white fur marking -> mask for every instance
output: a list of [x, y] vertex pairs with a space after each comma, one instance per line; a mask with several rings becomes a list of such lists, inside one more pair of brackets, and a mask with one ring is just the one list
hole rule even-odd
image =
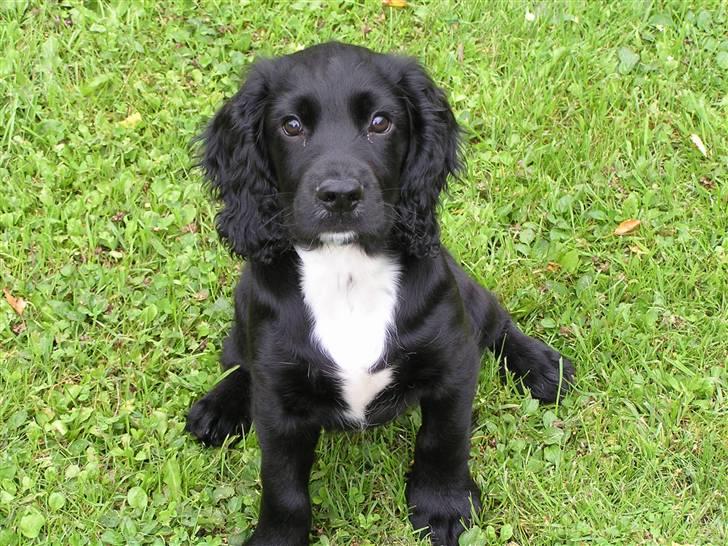
[[341, 245], [350, 243], [354, 241], [356, 237], [356, 233], [352, 231], [347, 231], [345, 232], [325, 232], [320, 234], [319, 238], [322, 243], [329, 244], [336, 244]]
[[361, 422], [365, 420], [366, 406], [392, 381], [392, 371], [388, 367], [371, 374], [370, 369], [384, 357], [388, 336], [393, 325], [400, 269], [395, 260], [386, 256], [369, 256], [357, 245], [328, 244], [314, 250], [295, 248], [301, 260], [301, 285], [304, 299], [311, 313], [313, 321], [313, 338], [332, 359], [339, 369], [344, 399], [348, 406], [347, 417]]

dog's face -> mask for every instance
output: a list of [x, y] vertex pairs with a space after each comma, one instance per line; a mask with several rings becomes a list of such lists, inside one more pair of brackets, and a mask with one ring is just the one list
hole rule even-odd
[[330, 55], [326, 48], [315, 48], [287, 58], [287, 66], [275, 83], [276, 95], [265, 112], [264, 129], [279, 195], [290, 237], [296, 244], [308, 246], [322, 241], [377, 240], [390, 231], [394, 221], [394, 205], [398, 202], [400, 175], [409, 144], [409, 120], [407, 110], [382, 66], [376, 62], [383, 59], [355, 50], [344, 50], [345, 55]]
[[422, 256], [435, 252], [440, 241], [434, 207], [448, 175], [458, 167], [458, 127], [443, 93], [436, 87], [420, 66], [411, 59], [377, 54], [363, 48], [331, 42], [273, 60], [256, 62], [241, 90], [222, 107], [205, 132], [202, 166], [224, 205], [218, 217], [218, 231], [236, 253], [254, 260], [269, 261], [291, 245], [310, 247], [329, 242], [346, 243], [357, 241], [366, 246], [397, 245], [411, 255]]

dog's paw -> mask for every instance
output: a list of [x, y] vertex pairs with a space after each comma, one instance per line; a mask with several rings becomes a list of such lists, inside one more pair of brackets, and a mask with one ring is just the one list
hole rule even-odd
[[549, 346], [538, 340], [532, 339], [531, 350], [524, 354], [524, 358], [528, 358], [530, 362], [520, 364], [520, 368], [526, 368], [527, 372], [522, 377], [523, 382], [529, 389], [533, 397], [543, 402], [552, 403], [566, 394], [574, 380], [575, 369], [571, 361]]
[[471, 522], [471, 514], [481, 512], [480, 491], [472, 479], [468, 477], [466, 483], [460, 485], [450, 484], [438, 488], [421, 480], [413, 478], [408, 481], [406, 492], [407, 501], [410, 508], [410, 520], [414, 528], [420, 530], [422, 539], [429, 535], [433, 546], [457, 546], [459, 536]]
[[239, 402], [236, 403], [224, 397], [217, 396], [212, 392], [196, 402], [190, 409], [187, 415], [186, 430], [205, 445], [216, 446], [222, 445], [227, 436], [233, 437], [243, 435], [251, 427], [251, 420], [247, 404]]

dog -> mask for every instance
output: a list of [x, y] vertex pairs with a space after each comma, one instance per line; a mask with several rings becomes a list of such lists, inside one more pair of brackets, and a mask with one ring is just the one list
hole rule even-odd
[[220, 108], [201, 136], [200, 165], [221, 206], [215, 227], [232, 252], [248, 261], [236, 286], [234, 323], [222, 347], [221, 365], [231, 372], [188, 411], [186, 430], [206, 445], [220, 445], [226, 437], [243, 434], [255, 423], [262, 454], [261, 473], [262, 493], [258, 523], [247, 545], [308, 545], [311, 514], [308, 481], [320, 430], [357, 430], [386, 423], [418, 403], [423, 421], [416, 438], [414, 463], [407, 477], [406, 496], [412, 526], [435, 545], [454, 545], [480, 507], [480, 492], [468, 469], [472, 409], [482, 352], [488, 348], [540, 400], [553, 403], [573, 383], [574, 365], [551, 347], [521, 332], [494, 297], [470, 278], [441, 244], [436, 214], [438, 199], [449, 177], [460, 170], [460, 130], [445, 95], [416, 60], [338, 43], [326, 43], [278, 58], [256, 61], [239, 91]]

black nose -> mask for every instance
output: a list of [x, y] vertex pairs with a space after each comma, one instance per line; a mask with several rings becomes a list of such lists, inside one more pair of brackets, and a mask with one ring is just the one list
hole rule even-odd
[[316, 189], [316, 197], [329, 211], [342, 213], [347, 212], [351, 212], [362, 198], [363, 194], [363, 187], [357, 180], [351, 179], [327, 179], [320, 184]]

